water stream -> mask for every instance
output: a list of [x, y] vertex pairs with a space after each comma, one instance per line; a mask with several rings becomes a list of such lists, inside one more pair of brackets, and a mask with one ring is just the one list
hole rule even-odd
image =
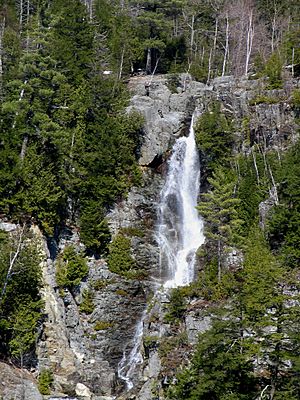
[[[203, 223], [196, 209], [200, 180], [200, 168], [198, 152], [196, 147], [194, 133], [194, 117], [193, 115], [188, 136], [179, 138], [174, 145], [172, 153], [168, 163], [168, 171], [164, 186], [161, 192], [158, 219], [157, 239], [160, 250], [160, 259], [161, 273], [164, 289], [187, 285], [193, 281], [194, 275], [195, 254], [198, 247], [204, 243]], [[136, 328], [136, 332], [132, 344], [132, 350], [128, 353], [125, 349], [118, 367], [118, 377], [125, 381], [128, 390], [133, 389], [133, 378], [137, 366], [144, 361], [140, 351], [143, 334], [143, 325], [146, 315], [146, 310]]]
[[165, 277], [164, 287], [168, 288], [187, 285], [193, 281], [194, 277], [194, 273], [195, 253], [198, 247], [204, 242], [203, 227], [203, 223], [197, 212], [196, 208], [200, 182], [200, 168], [198, 152], [196, 146], [194, 132], [194, 116], [193, 116], [188, 137], [182, 137], [177, 140], [173, 148], [173, 152], [168, 165], [168, 172], [165, 184], [161, 193], [161, 197], [159, 213], [158, 242], [161, 250], [160, 255], [161, 259], [160, 262], [162, 273]]

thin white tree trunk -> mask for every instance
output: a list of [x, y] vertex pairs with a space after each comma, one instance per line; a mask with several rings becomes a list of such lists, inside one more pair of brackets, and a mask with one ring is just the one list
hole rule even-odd
[[19, 22], [20, 32], [22, 32], [23, 22], [23, 0], [20, 0], [19, 5]]
[[271, 44], [271, 48], [272, 52], [274, 52], [275, 44], [274, 46], [275, 39], [276, 23], [277, 12], [275, 4], [275, 1], [274, 4], [274, 14], [272, 22], [272, 29]]
[[224, 76], [225, 75], [227, 59], [228, 58], [229, 44], [229, 21], [228, 12], [226, 15], [226, 29], [225, 46], [224, 57], [223, 61], [222, 76]]
[[258, 168], [257, 166], [255, 152], [253, 151], [253, 147], [251, 150], [253, 158], [254, 166], [256, 173], [258, 185], [260, 184], [260, 180]]
[[195, 15], [192, 15], [192, 20], [190, 25], [191, 33], [190, 46], [191, 52], [191, 56], [193, 56], [193, 52], [194, 38], [195, 34], [194, 25], [195, 19]]
[[268, 166], [269, 168], [269, 172], [271, 179], [272, 182], [272, 186], [274, 190], [275, 205], [278, 205], [279, 204], [279, 200], [277, 188], [276, 183], [274, 179], [274, 178], [270, 165]]
[[213, 57], [215, 57], [216, 49], [217, 40], [218, 32], [218, 18], [216, 18], [215, 27], [214, 41], [213, 44]]
[[212, 55], [213, 49], [210, 49], [209, 60], [208, 67], [208, 71], [207, 82], [208, 84], [210, 80], [211, 70]]
[[149, 74], [151, 74], [151, 66], [152, 62], [151, 55], [151, 48], [148, 48], [147, 51], [146, 69], [146, 73]]
[[28, 141], [28, 135], [26, 135], [23, 139], [20, 155], [21, 164], [23, 164], [23, 163], [26, 153]]
[[[24, 88], [23, 88], [20, 93], [18, 101], [21, 102], [24, 96], [25, 90]], [[14, 129], [16, 125], [16, 120], [19, 113], [18, 110], [15, 114], [15, 117], [12, 127]], [[26, 85], [28, 81], [26, 80], [25, 79], [24, 85]]]
[[30, 0], [27, 0], [26, 15], [26, 49], [27, 53], [29, 49], [29, 26], [30, 10]]
[[1, 293], [0, 299], [0, 303], [1, 303], [6, 291], [7, 285], [10, 278], [11, 277], [14, 265], [20, 253], [22, 247], [23, 241], [23, 236], [25, 228], [24, 224], [20, 229], [19, 236], [17, 244], [17, 248], [14, 254], [11, 251], [10, 256], [10, 262], [9, 266], [5, 279], [3, 287]]
[[122, 76], [123, 68], [124, 59], [125, 49], [125, 45], [124, 43], [122, 50], [120, 64], [118, 78], [120, 80]]
[[253, 15], [253, 10], [250, 11], [249, 20], [249, 24], [247, 34], [246, 53], [245, 73], [246, 76], [248, 73], [249, 63], [251, 55], [252, 49], [253, 40], [254, 34]]

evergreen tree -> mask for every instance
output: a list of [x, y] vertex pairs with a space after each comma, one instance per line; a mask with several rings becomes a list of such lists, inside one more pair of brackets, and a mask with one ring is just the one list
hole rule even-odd
[[221, 106], [219, 102], [214, 102], [209, 105], [209, 109], [204, 113], [200, 117], [197, 121], [195, 132], [197, 146], [200, 151], [203, 167], [207, 175], [210, 176], [213, 170], [219, 165], [226, 165], [230, 156], [233, 142], [232, 127], [230, 122], [221, 111]]
[[230, 179], [225, 173], [223, 169], [218, 168], [208, 180], [212, 188], [209, 192], [202, 195], [201, 200], [197, 207], [198, 210], [205, 219], [207, 224], [205, 230], [207, 237], [214, 242], [217, 248], [218, 266], [218, 281], [220, 282], [221, 279], [222, 265], [225, 247], [233, 244], [238, 237], [237, 233], [238, 229], [242, 222], [238, 217], [237, 207], [240, 201], [238, 198], [234, 197], [234, 192], [235, 182], [228, 179]]

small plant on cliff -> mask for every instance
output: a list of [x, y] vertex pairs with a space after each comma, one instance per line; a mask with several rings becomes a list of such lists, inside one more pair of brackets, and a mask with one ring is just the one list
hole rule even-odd
[[50, 395], [51, 391], [51, 387], [54, 380], [52, 371], [49, 369], [43, 369], [39, 375], [38, 378], [38, 388], [41, 394], [44, 395]]
[[210, 106], [208, 111], [206, 112], [198, 119], [195, 130], [196, 136], [196, 142], [202, 156], [202, 165], [203, 162], [209, 176], [213, 171], [218, 163], [224, 165], [228, 160], [231, 153], [233, 143], [232, 124], [221, 111], [220, 103], [214, 101]]
[[93, 300], [94, 300], [94, 296], [92, 291], [89, 289], [85, 289], [83, 292], [82, 297], [82, 301], [79, 307], [79, 310], [84, 313], [87, 314], [91, 314], [94, 310], [95, 306]]
[[170, 302], [168, 308], [168, 312], [165, 316], [165, 318], [164, 318], [166, 322], [174, 323], [178, 323], [183, 317], [186, 310], [186, 301], [184, 297], [181, 292], [181, 290], [176, 288], [171, 291], [170, 298]]
[[265, 66], [265, 73], [268, 77], [268, 82], [267, 89], [278, 89], [282, 88], [282, 68], [283, 64], [281, 59], [278, 53], [273, 53], [267, 62]]
[[112, 322], [98, 320], [95, 324], [94, 326], [94, 330], [99, 331], [106, 330], [113, 326]]
[[131, 244], [130, 239], [124, 236], [125, 235], [118, 234], [109, 246], [108, 265], [110, 271], [122, 275], [124, 275], [134, 268], [136, 264], [131, 254]]
[[78, 254], [73, 246], [66, 247], [57, 263], [56, 272], [56, 278], [57, 284], [61, 287], [67, 288], [71, 290], [76, 286], [87, 276], [88, 272], [88, 266], [85, 258], [80, 254]]

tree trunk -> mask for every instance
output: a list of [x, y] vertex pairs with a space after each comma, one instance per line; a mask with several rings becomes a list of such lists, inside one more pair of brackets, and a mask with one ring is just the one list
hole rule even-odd
[[208, 66], [208, 70], [207, 83], [209, 83], [210, 79], [211, 71], [211, 67], [212, 57], [213, 49], [210, 49], [209, 60]]
[[218, 240], [218, 283], [222, 282], [221, 281], [221, 242], [219, 238]]
[[249, 24], [247, 32], [246, 54], [245, 73], [246, 76], [248, 73], [249, 63], [252, 50], [253, 39], [254, 35], [253, 16], [253, 10], [250, 11], [249, 20]]
[[30, 0], [27, 0], [26, 15], [26, 49], [27, 53], [29, 49], [29, 25], [30, 9]]
[[146, 69], [146, 73], [149, 74], [151, 74], [152, 56], [151, 53], [151, 48], [148, 48], [147, 51]]
[[23, 22], [23, 0], [20, 0], [19, 7], [19, 24], [20, 32], [22, 32]]
[[28, 141], [28, 135], [25, 135], [23, 139], [20, 155], [21, 165], [23, 165], [24, 160], [26, 153]]
[[223, 63], [222, 74], [223, 77], [225, 75], [227, 59], [228, 58], [229, 46], [229, 21], [228, 12], [226, 15], [226, 36], [225, 47]]
[[257, 165], [256, 160], [255, 154], [252, 148], [251, 150], [253, 158], [254, 166], [256, 173], [258, 185], [260, 184], [260, 179]]
[[120, 64], [118, 78], [120, 80], [122, 76], [123, 70], [124, 57], [125, 51], [125, 45], [124, 43], [122, 50]]
[[20, 230], [17, 246], [17, 248], [13, 256], [12, 252], [10, 255], [10, 262], [8, 270], [6, 274], [6, 275], [3, 287], [1, 293], [0, 299], [0, 303], [1, 303], [5, 294], [8, 282], [12, 274], [13, 268], [16, 261], [18, 257], [22, 247], [23, 241], [23, 236], [25, 228], [25, 226], [23, 226]]

